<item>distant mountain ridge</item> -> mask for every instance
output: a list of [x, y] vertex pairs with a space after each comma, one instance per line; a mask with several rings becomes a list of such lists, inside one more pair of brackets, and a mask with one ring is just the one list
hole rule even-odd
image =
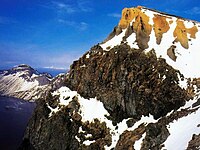
[[103, 149], [108, 150], [168, 150], [179, 149], [195, 150], [200, 148], [200, 121], [199, 117], [200, 113], [200, 69], [199, 52], [200, 46], [198, 41], [200, 40], [200, 23], [160, 12], [140, 6], [135, 8], [125, 8], [122, 12], [122, 16], [119, 23], [105, 41], [100, 44], [94, 46], [81, 57], [72, 64], [69, 72], [64, 78], [62, 87], [52, 89], [44, 101], [39, 101], [33, 116], [29, 123], [20, 149], [36, 149], [83, 150]]
[[44, 98], [48, 92], [51, 88], [51, 83], [56, 80], [48, 73], [40, 73], [36, 70], [29, 66], [24, 64], [22, 64], [7, 70], [1, 71], [0, 74], [0, 94], [4, 96], [9, 96], [27, 100], [36, 100], [42, 98]]

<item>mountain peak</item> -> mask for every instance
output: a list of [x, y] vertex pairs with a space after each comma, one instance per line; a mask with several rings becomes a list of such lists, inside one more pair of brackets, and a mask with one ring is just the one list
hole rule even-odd
[[[135, 8], [124, 8], [122, 11], [122, 16], [118, 26], [123, 29], [125, 29], [131, 26], [132, 26], [133, 31], [137, 32], [136, 33], [136, 39], [138, 43], [139, 48], [145, 49], [149, 47], [148, 43], [152, 30], [154, 30], [157, 44], [160, 44], [164, 33], [167, 33], [170, 29], [172, 23], [175, 22], [176, 26], [173, 32], [173, 36], [175, 40], [175, 42], [180, 42], [180, 43], [184, 48], [188, 49], [189, 48], [189, 44], [188, 42], [190, 38], [194, 39], [196, 38], [196, 34], [198, 31], [197, 27], [193, 21], [193, 25], [190, 26], [192, 27], [186, 27], [187, 22], [184, 22], [183, 18], [178, 17], [174, 17], [177, 19], [171, 18], [175, 16], [173, 16], [166, 14], [150, 9], [145, 8], [141, 6], [139, 6]], [[140, 43], [142, 37], [144, 40]]]
[[9, 73], [13, 73], [20, 72], [28, 71], [31, 76], [33, 73], [36, 74], [40, 74], [30, 66], [25, 64], [21, 64], [16, 66], [15, 66], [9, 70]]
[[[122, 16], [118, 24], [113, 31], [105, 41], [105, 42], [100, 45], [104, 50], [108, 51], [115, 46], [119, 45], [122, 43], [126, 43], [132, 48], [144, 50], [146, 52], [155, 49], [157, 57], [161, 57], [166, 59], [167, 63], [179, 70], [187, 77], [200, 77], [200, 69], [196, 69], [199, 68], [193, 66], [199, 66], [200, 64], [198, 60], [199, 56], [198, 50], [200, 47], [198, 43], [200, 39], [200, 23], [190, 20], [160, 12], [155, 10], [146, 8], [141, 6], [137, 6], [139, 7], [125, 8], [122, 11]], [[188, 72], [188, 70], [192, 70], [192, 72]]]
[[30, 66], [25, 64], [20, 64], [8, 70], [3, 70], [5, 71], [0, 72], [0, 95], [13, 97], [20, 98], [28, 100], [34, 100], [39, 98], [45, 95], [46, 94], [44, 89], [48, 90], [47, 86], [48, 87], [49, 86], [52, 79], [52, 78], [49, 74], [45, 73], [42, 74], [37, 71]]
[[198, 43], [200, 36], [198, 31], [200, 27], [199, 23], [163, 13], [140, 6], [135, 8], [125, 8], [122, 12], [122, 16], [120, 21], [106, 41], [93, 47], [80, 58], [72, 64], [69, 72], [64, 78], [63, 86], [59, 88], [51, 89], [45, 100], [39, 101], [33, 117], [30, 121], [21, 147], [29, 146], [38, 149], [101, 149], [109, 150], [114, 149], [118, 150], [125, 149], [140, 149], [144, 150], [149, 149], [174, 149], [175, 144], [177, 149], [195, 149], [200, 143], [196, 142], [197, 146], [194, 148], [192, 143], [199, 140], [200, 136], [199, 122], [200, 108], [199, 98], [200, 92], [200, 70], [199, 51], [200, 47]]

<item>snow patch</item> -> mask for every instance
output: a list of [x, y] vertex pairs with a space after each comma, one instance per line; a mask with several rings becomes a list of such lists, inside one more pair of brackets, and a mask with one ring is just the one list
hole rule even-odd
[[108, 41], [100, 45], [101, 46], [103, 50], [108, 51], [110, 51], [106, 49], [109, 47], [112, 48], [117, 45], [120, 45], [123, 40], [123, 38], [125, 35], [126, 29], [125, 29], [121, 32], [123, 33], [121, 33], [118, 35], [117, 35]]
[[136, 150], [140, 150], [141, 148], [142, 143], [146, 135], [146, 133], [144, 133], [140, 139], [134, 143], [134, 149]]
[[94, 140], [92, 141], [87, 140], [83, 142], [83, 144], [88, 145], [89, 145], [95, 142]]
[[90, 58], [90, 54], [88, 53], [86, 56], [87, 59]]
[[[99, 101], [95, 98], [86, 99], [80, 96], [76, 91], [72, 91], [67, 87], [62, 87], [56, 91], [52, 93], [53, 96], [57, 95], [61, 95], [59, 97], [59, 105], [62, 106], [67, 106], [74, 96], [77, 96], [80, 107], [79, 112], [82, 117], [82, 122], [86, 122], [87, 121], [92, 122], [96, 118], [101, 122], [105, 122], [107, 127], [110, 128], [110, 133], [112, 136], [112, 145], [108, 147], [109, 146], [105, 146], [105, 149], [108, 150], [116, 146], [118, 139], [119, 141], [119, 136], [126, 130], [131, 131], [137, 128], [140, 124], [145, 123], [145, 124], [157, 122], [155, 121], [158, 121], [154, 119], [152, 115], [148, 116], [142, 116], [142, 118], [131, 127], [129, 129], [126, 123], [128, 119], [124, 119], [123, 121], [119, 123], [115, 126], [113, 125], [111, 120], [109, 120], [105, 117], [106, 115], [108, 116], [110, 115], [104, 107], [103, 103]], [[49, 117], [50, 117], [55, 113], [59, 111], [58, 107], [57, 107], [54, 109], [49, 106], [47, 107], [50, 108], [51, 112], [50, 111]], [[86, 143], [84, 144], [92, 144], [90, 143], [94, 141], [85, 141]], [[82, 129], [82, 128], [79, 128], [79, 133], [84, 131]], [[67, 100], [63, 100], [66, 98], [67, 98]], [[87, 135], [90, 136], [92, 135]], [[117, 130], [116, 128], [117, 126]]]
[[199, 134], [200, 132], [200, 128], [196, 126], [200, 123], [200, 109], [197, 110], [197, 111], [191, 114], [190, 114], [186, 117], [181, 118], [176, 121], [173, 122], [168, 125], [168, 129], [170, 133], [170, 135], [164, 143], [165, 147], [164, 146], [163, 150], [165, 149], [169, 150], [174, 149], [174, 145], [176, 145], [176, 149], [178, 149], [182, 150], [187, 148], [188, 142], [189, 141], [192, 139], [192, 135], [195, 134]]

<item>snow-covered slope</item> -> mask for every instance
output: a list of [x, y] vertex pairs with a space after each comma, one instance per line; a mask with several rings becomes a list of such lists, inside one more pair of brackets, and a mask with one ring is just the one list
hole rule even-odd
[[100, 45], [103, 49], [107, 51], [111, 48], [122, 43], [127, 43], [132, 48], [137, 48], [143, 49], [147, 52], [152, 49], [156, 50], [157, 57], [161, 57], [166, 59], [167, 63], [176, 69], [180, 70], [180, 71], [186, 78], [193, 77], [200, 77], [200, 60], [199, 62], [200, 52], [199, 53], [200, 45], [199, 43], [200, 39], [200, 23], [191, 20], [187, 20], [182, 18], [166, 14], [156, 11], [141, 7], [136, 8], [125, 8], [122, 13], [122, 17], [117, 28], [121, 31], [116, 32], [116, 29], [109, 38], [105, 42]]
[[0, 94], [6, 96], [10, 96], [28, 100], [35, 100], [44, 96], [45, 92], [47, 89], [49, 85], [52, 78], [49, 74], [41, 74], [29, 66], [27, 65], [19, 65], [9, 70], [3, 71], [0, 74]]
[[[109, 113], [105, 108], [102, 102], [101, 102], [95, 98], [86, 99], [80, 96], [76, 91], [72, 91], [67, 87], [62, 87], [56, 91], [51, 94], [54, 96], [59, 96], [57, 108], [53, 108], [47, 103], [48, 108], [51, 110], [49, 114], [49, 118], [50, 118], [59, 112], [62, 112], [63, 108], [68, 107], [66, 108], [71, 108], [70, 104], [77, 100], [78, 104], [80, 105], [78, 109], [73, 111], [70, 117], [72, 122], [76, 121], [75, 115], [80, 117], [76, 118], [80, 118], [82, 126], [79, 127], [78, 133], [75, 137], [78, 141], [88, 146], [96, 141], [92, 134], [85, 129], [84, 132], [84, 124], [90, 124], [95, 123], [95, 119], [99, 120], [101, 125], [105, 123], [105, 127], [109, 129], [109, 133], [112, 142], [108, 146], [104, 146], [104, 149], [109, 150], [117, 146], [120, 150], [119, 140], [123, 133], [128, 131], [135, 132], [138, 137], [132, 141], [134, 149], [137, 150], [143, 150], [142, 145], [144, 141], [146, 134], [145, 127], [148, 131], [148, 125], [153, 123], [158, 124], [165, 121], [164, 126], [166, 125], [169, 132], [169, 136], [166, 141], [164, 141], [162, 150], [173, 150], [175, 145], [177, 150], [182, 150], [187, 149], [188, 143], [192, 138], [193, 134], [200, 135], [199, 123], [200, 125], [200, 106], [198, 105], [194, 106], [195, 103], [197, 103], [199, 96], [197, 96], [193, 99], [187, 102], [184, 106], [180, 108], [176, 111], [171, 112], [165, 117], [155, 120], [152, 115], [146, 116], [142, 116], [142, 118], [136, 122], [135, 122], [133, 126], [128, 126], [127, 122], [130, 118], [122, 120], [119, 124], [113, 125], [111, 120], [108, 119]], [[142, 132], [136, 132], [138, 129], [142, 130]]]

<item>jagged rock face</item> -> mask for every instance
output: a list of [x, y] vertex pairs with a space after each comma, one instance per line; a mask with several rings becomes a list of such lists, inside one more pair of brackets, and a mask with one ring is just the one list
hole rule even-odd
[[[199, 27], [194, 21], [188, 21], [190, 24], [184, 19], [151, 10], [141, 7], [124, 9], [119, 24], [102, 44], [92, 47], [90, 51], [85, 54], [78, 60], [73, 63], [69, 72], [64, 78], [63, 87], [59, 88], [61, 84], [55, 81], [51, 88], [52, 90], [48, 95], [45, 100], [40, 101], [32, 118], [29, 123], [21, 149], [59, 149], [63, 150], [68, 149], [72, 150], [111, 149], [122, 150], [127, 149], [134, 150], [160, 150], [165, 149], [169, 150], [174, 149], [174, 144], [179, 149], [198, 149], [200, 145], [199, 142], [199, 135], [200, 131], [199, 126], [200, 102], [199, 98], [200, 90], [200, 79], [199, 71], [195, 69], [198, 63], [190, 63], [192, 56], [195, 56], [195, 60], [198, 60], [195, 54], [199, 52], [190, 48], [198, 48], [198, 43], [195, 41], [200, 37], [198, 33]], [[190, 71], [187, 75], [188, 67]], [[185, 141], [190, 141], [189, 144]]]
[[176, 57], [175, 52], [176, 46], [172, 45], [167, 51], [167, 55], [174, 61], [176, 61], [177, 55]]
[[118, 35], [122, 32], [122, 28], [118, 26], [117, 26], [116, 27], [115, 26], [113, 30], [106, 39], [106, 40], [103, 41], [106, 42], [113, 38], [113, 37]]
[[38, 150], [45, 149], [56, 149], [65, 150], [69, 149], [72, 150], [77, 150], [78, 148], [78, 142], [73, 138], [76, 138], [72, 135], [75, 135], [78, 131], [79, 126], [74, 122], [71, 122], [70, 119], [67, 109], [59, 113], [55, 116], [51, 118], [48, 118], [50, 111], [47, 107], [45, 101], [43, 100], [39, 100], [37, 104], [37, 107], [29, 123], [29, 125], [26, 131], [22, 145], [19, 149], [21, 150], [25, 150], [30, 148], [31, 147], [34, 149]]
[[200, 135], [195, 135], [195, 133], [192, 137], [192, 138], [188, 145], [187, 150], [199, 150], [200, 146]]
[[116, 146], [116, 149], [120, 150], [127, 149], [133, 150], [133, 146], [135, 142], [136, 141], [140, 139], [145, 132], [145, 125], [143, 124], [141, 124], [138, 128], [133, 131], [125, 131], [121, 136], [120, 134], [120, 138]]
[[[90, 52], [86, 54], [72, 65], [69, 73], [69, 77], [66, 82], [69, 87], [87, 98], [92, 97], [96, 97], [103, 102], [106, 108], [117, 122], [122, 120], [124, 118], [132, 117], [139, 118], [143, 115], [153, 114], [156, 119], [167, 114], [166, 113], [183, 105], [188, 98], [186, 91], [182, 89], [177, 85], [179, 81], [178, 76], [181, 73], [166, 64], [165, 60], [161, 58], [157, 59], [155, 53], [152, 51], [146, 54], [141, 50], [135, 50], [124, 44], [125, 45], [118, 46], [112, 49], [108, 52], [104, 51], [98, 46], [92, 48]], [[86, 55], [90, 55], [90, 58], [86, 58]]]
[[[97, 118], [92, 122], [87, 121], [85, 122], [81, 122], [81, 117], [78, 113], [78, 109], [80, 108], [80, 104], [78, 102], [78, 98], [75, 96], [71, 102], [66, 107], [62, 107], [59, 112], [50, 117], [50, 110], [47, 105], [54, 106], [50, 102], [52, 99], [52, 97], [48, 97], [47, 100], [37, 100], [37, 107], [30, 121], [24, 137], [23, 143], [21, 145], [19, 149], [25, 150], [32, 148], [37, 150], [46, 149], [73, 150], [81, 150], [100, 149], [104, 149], [104, 145], [111, 145], [111, 141], [112, 141], [110, 133], [110, 128], [109, 130], [104, 122], [100, 122]], [[95, 141], [88, 145], [83, 142], [88, 140], [89, 141]], [[80, 127], [83, 132], [80, 132]]]

